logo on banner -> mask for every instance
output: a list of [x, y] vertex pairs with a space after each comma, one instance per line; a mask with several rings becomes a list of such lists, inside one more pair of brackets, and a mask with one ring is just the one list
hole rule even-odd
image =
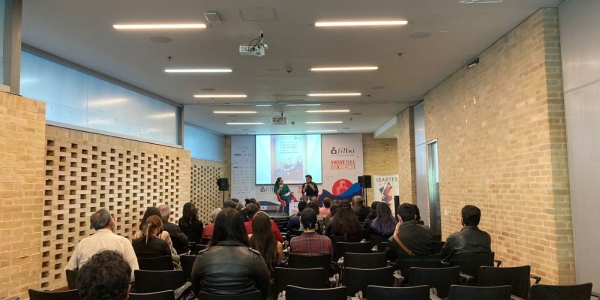
[[340, 148], [336, 149], [336, 147], [332, 147], [330, 154], [333, 155], [345, 156], [354, 155], [354, 151], [355, 152], [353, 148], [349, 148], [343, 147], [345, 148]]
[[273, 187], [269, 187], [261, 186], [260, 191], [261, 193], [270, 192], [274, 192], [274, 188]]

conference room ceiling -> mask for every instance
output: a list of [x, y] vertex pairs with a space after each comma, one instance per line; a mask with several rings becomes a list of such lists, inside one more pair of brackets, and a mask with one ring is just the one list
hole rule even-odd
[[[101, 0], [87, 1], [65, 0], [26, 0], [23, 5], [23, 42], [34, 47], [185, 105], [185, 122], [223, 134], [266, 134], [303, 133], [307, 131], [324, 129], [347, 133], [372, 133], [406, 108], [422, 100], [423, 95], [541, 7], [557, 7], [561, 0], [508, 0], [495, 4], [460, 4], [458, 0], [300, 0], [237, 0], [215, 1], [179, 0]], [[222, 21], [200, 30], [166, 30], [120, 31], [113, 28], [113, 24], [166, 23], [208, 23], [205, 16], [206, 11], [216, 11]], [[314, 23], [321, 21], [363, 21], [368, 20], [407, 20], [409, 25], [401, 26], [328, 28], [316, 27]], [[264, 57], [240, 56], [239, 46], [256, 38], [263, 31], [268, 48]], [[232, 73], [190, 74], [174, 74], [163, 71], [172, 68], [232, 68]], [[355, 72], [310, 72], [311, 67], [337, 67], [342, 66], [378, 66], [379, 70]], [[195, 94], [247, 94], [247, 99], [195, 99]], [[306, 97], [312, 93], [350, 93], [361, 93], [360, 97]], [[271, 125], [271, 119], [282, 112], [293, 125]], [[307, 114], [305, 110], [350, 109], [349, 113]], [[255, 110], [257, 114], [213, 114], [215, 110]], [[265, 125], [225, 125], [229, 122], [259, 122]], [[317, 121], [342, 121], [342, 124], [305, 124]], [[296, 106], [299, 104], [322, 104], [318, 106]], [[382, 136], [393, 137], [393, 129]]]

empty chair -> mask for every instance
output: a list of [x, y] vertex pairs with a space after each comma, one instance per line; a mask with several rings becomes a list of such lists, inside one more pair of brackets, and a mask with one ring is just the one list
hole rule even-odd
[[150, 258], [138, 257], [137, 259], [140, 270], [173, 270], [173, 263], [172, 258], [169, 254], [164, 256], [154, 257]]
[[420, 300], [430, 300], [430, 290], [429, 286], [423, 285], [424, 286], [404, 287], [387, 287], [372, 285], [368, 285], [367, 290], [370, 299], [385, 300], [399, 300], [403, 299]]
[[473, 281], [477, 282], [478, 277], [478, 273], [481, 266], [494, 266], [494, 251], [489, 253], [478, 254], [456, 253], [452, 256], [450, 261], [449, 266], [456, 266], [460, 267], [461, 272], [469, 275], [474, 277]]
[[347, 252], [344, 256], [344, 267], [358, 268], [367, 269], [382, 268], [388, 266], [386, 253], [355, 253]]
[[362, 242], [354, 243], [342, 242], [338, 242], [335, 247], [335, 255], [336, 259], [343, 257], [346, 252], [359, 253], [372, 253], [371, 248], [371, 244]]
[[302, 269], [286, 268], [276, 267], [274, 274], [274, 293], [277, 295], [286, 289], [287, 285], [294, 285], [306, 288], [326, 288], [328, 283], [328, 272], [322, 268], [310, 268]]
[[456, 285], [461, 283], [460, 271], [460, 267], [450, 267], [446, 268], [410, 268], [410, 276], [411, 280], [409, 284], [412, 286], [416, 286], [427, 285], [437, 290], [437, 296], [441, 298], [447, 297], [450, 289], [450, 285]]
[[[191, 283], [187, 282], [184, 273], [180, 270], [158, 271], [139, 270], [135, 270], [134, 273], [136, 281], [136, 292], [143, 293], [151, 293], [169, 290], [177, 291], [181, 293], [185, 290], [185, 286], [191, 286]], [[176, 295], [176, 299], [182, 294]]]
[[347, 287], [341, 287], [321, 289], [302, 288], [297, 286], [289, 285], [286, 290], [285, 300], [308, 300], [306, 299], [314, 300], [347, 300]]
[[586, 284], [572, 285], [547, 285], [537, 284], [532, 286], [529, 299], [532, 300], [566, 300], [564, 299], [573, 300], [589, 300], [591, 296], [592, 292], [592, 283], [584, 283]]
[[30, 289], [28, 289], [30, 300], [76, 300], [80, 299], [78, 290], [74, 289], [72, 290], [55, 292], [47, 291], [41, 291]]
[[458, 285], [452, 285], [449, 291], [448, 300], [462, 300], [466, 299], [471, 300], [510, 300], [512, 287], [508, 285], [501, 286], [483, 287], [464, 286]]
[[404, 284], [411, 284], [410, 273], [410, 269], [414, 267], [425, 268], [442, 268], [443, 266], [439, 255], [431, 255], [429, 256], [399, 256], [396, 261], [396, 269], [400, 270], [401, 274], [404, 278]]
[[322, 268], [326, 270], [330, 270], [331, 259], [331, 255], [313, 256], [304, 256], [290, 253], [288, 257], [289, 257], [288, 262], [288, 268]]
[[130, 293], [129, 296], [128, 300], [173, 300], [174, 298], [174, 293], [171, 289], [167, 291], [158, 292], [152, 293]]
[[525, 299], [528, 298], [531, 285], [530, 279], [532, 278], [536, 279], [536, 284], [539, 283], [540, 278], [536, 276], [530, 277], [530, 266], [509, 267], [499, 268], [486, 266], [482, 266], [479, 271], [477, 283], [478, 286], [495, 286], [510, 285], [512, 288], [512, 295]]
[[369, 299], [367, 288], [370, 285], [386, 286], [391, 287], [394, 283], [393, 271], [394, 272], [393, 267], [384, 267], [386, 268], [369, 269], [345, 268], [342, 278], [342, 285], [347, 287], [347, 296], [354, 296], [360, 290], [365, 298]]
[[194, 263], [197, 257], [196, 255], [181, 255], [180, 257], [180, 261], [185, 277], [187, 280], [191, 280], [191, 274]]
[[68, 289], [71, 290], [77, 289], [77, 276], [78, 272], [79, 271], [75, 270], [66, 269], [66, 276], [68, 285]]
[[198, 299], [205, 300], [262, 300], [262, 295], [260, 291], [254, 291], [249, 293], [238, 295], [221, 295], [211, 294], [204, 292], [200, 292]]
[[445, 244], [445, 241], [433, 241], [432, 246], [432, 253], [437, 254], [438, 254], [442, 251], [441, 250]]

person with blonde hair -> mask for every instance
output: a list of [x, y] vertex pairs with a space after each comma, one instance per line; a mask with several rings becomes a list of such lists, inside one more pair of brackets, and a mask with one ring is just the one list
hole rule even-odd
[[146, 222], [142, 226], [140, 237], [132, 241], [133, 249], [138, 257], [141, 254], [145, 256], [156, 256], [171, 255], [171, 251], [169, 245], [163, 240], [158, 237], [163, 228], [162, 220], [158, 217], [153, 215], [147, 218]]

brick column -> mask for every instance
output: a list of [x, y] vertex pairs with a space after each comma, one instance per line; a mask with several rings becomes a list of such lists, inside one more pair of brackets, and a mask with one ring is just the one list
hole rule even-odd
[[416, 174], [415, 151], [414, 120], [414, 112], [411, 106], [400, 113], [397, 117], [397, 136], [398, 158], [399, 188], [400, 202], [405, 203], [406, 202], [416, 204], [417, 202], [416, 191]]

